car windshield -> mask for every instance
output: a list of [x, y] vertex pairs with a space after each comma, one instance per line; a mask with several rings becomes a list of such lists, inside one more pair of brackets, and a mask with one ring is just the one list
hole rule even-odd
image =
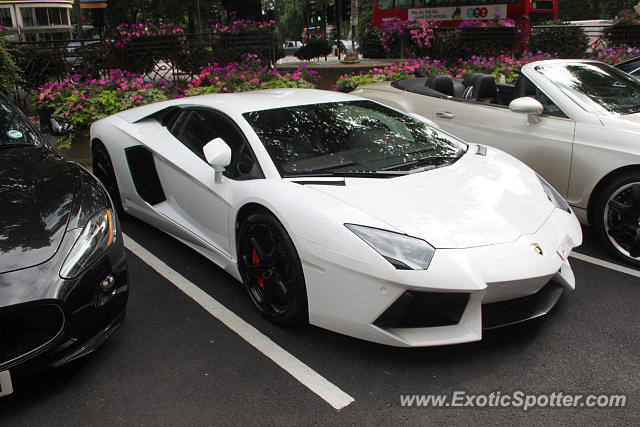
[[352, 101], [298, 106], [251, 112], [243, 114], [263, 143], [282, 176], [376, 174], [381, 177], [411, 173], [452, 163], [465, 152], [467, 145], [417, 119], [370, 101]]
[[626, 114], [640, 112], [640, 81], [621, 71], [603, 63], [587, 62], [564, 64], [560, 63], [535, 66], [535, 70], [545, 76], [584, 109], [588, 111], [594, 111], [601, 109], [615, 113]]
[[36, 145], [40, 142], [38, 135], [26, 118], [22, 115], [18, 109], [1, 97], [0, 98], [0, 147], [5, 147], [23, 145]]

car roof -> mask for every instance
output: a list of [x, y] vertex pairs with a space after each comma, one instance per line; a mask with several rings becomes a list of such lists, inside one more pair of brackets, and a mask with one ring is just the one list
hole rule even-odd
[[225, 94], [214, 94], [180, 98], [147, 105], [121, 112], [117, 115], [125, 120], [132, 123], [148, 117], [171, 106], [184, 106], [188, 105], [210, 107], [229, 113], [242, 114], [248, 112], [304, 105], [334, 102], [340, 102], [362, 100], [363, 98], [338, 92], [310, 89], [302, 89], [293, 88], [289, 89], [274, 89]]

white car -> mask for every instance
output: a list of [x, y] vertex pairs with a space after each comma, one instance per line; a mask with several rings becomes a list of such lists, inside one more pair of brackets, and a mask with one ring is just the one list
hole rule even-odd
[[575, 281], [567, 256], [582, 239], [579, 222], [561, 196], [524, 164], [499, 150], [467, 144], [427, 124], [425, 118], [413, 117], [360, 97], [325, 91], [293, 89], [199, 96], [158, 103], [122, 112], [93, 123], [91, 131], [94, 171], [124, 210], [168, 233], [205, 256], [243, 283], [255, 307], [279, 325], [306, 322], [353, 337], [396, 346], [426, 346], [474, 341], [482, 338], [482, 329], [514, 323], [545, 314], [553, 307], [564, 289], [574, 289]]
[[544, 177], [569, 203], [582, 223], [594, 226], [601, 241], [612, 254], [629, 263], [640, 267], [640, 81], [610, 66], [597, 61], [579, 60], [547, 60], [524, 65], [516, 85], [497, 84], [491, 75], [470, 75], [463, 81], [442, 76], [366, 86], [356, 89], [353, 93], [404, 111], [420, 114], [434, 121], [443, 129], [470, 143], [484, 144], [498, 148], [518, 158]]

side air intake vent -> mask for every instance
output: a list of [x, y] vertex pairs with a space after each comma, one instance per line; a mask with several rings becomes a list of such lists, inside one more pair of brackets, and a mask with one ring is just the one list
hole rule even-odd
[[469, 297], [469, 293], [446, 293], [424, 292], [406, 291], [383, 313], [379, 316], [374, 325], [384, 328], [409, 328], [443, 326], [454, 325], [458, 323], [466, 307]]

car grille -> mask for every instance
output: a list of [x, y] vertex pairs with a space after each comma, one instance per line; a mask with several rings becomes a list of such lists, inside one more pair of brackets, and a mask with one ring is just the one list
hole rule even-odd
[[63, 330], [65, 319], [63, 310], [55, 303], [30, 303], [13, 306], [0, 310], [0, 365], [23, 357], [42, 349], [55, 340]]

